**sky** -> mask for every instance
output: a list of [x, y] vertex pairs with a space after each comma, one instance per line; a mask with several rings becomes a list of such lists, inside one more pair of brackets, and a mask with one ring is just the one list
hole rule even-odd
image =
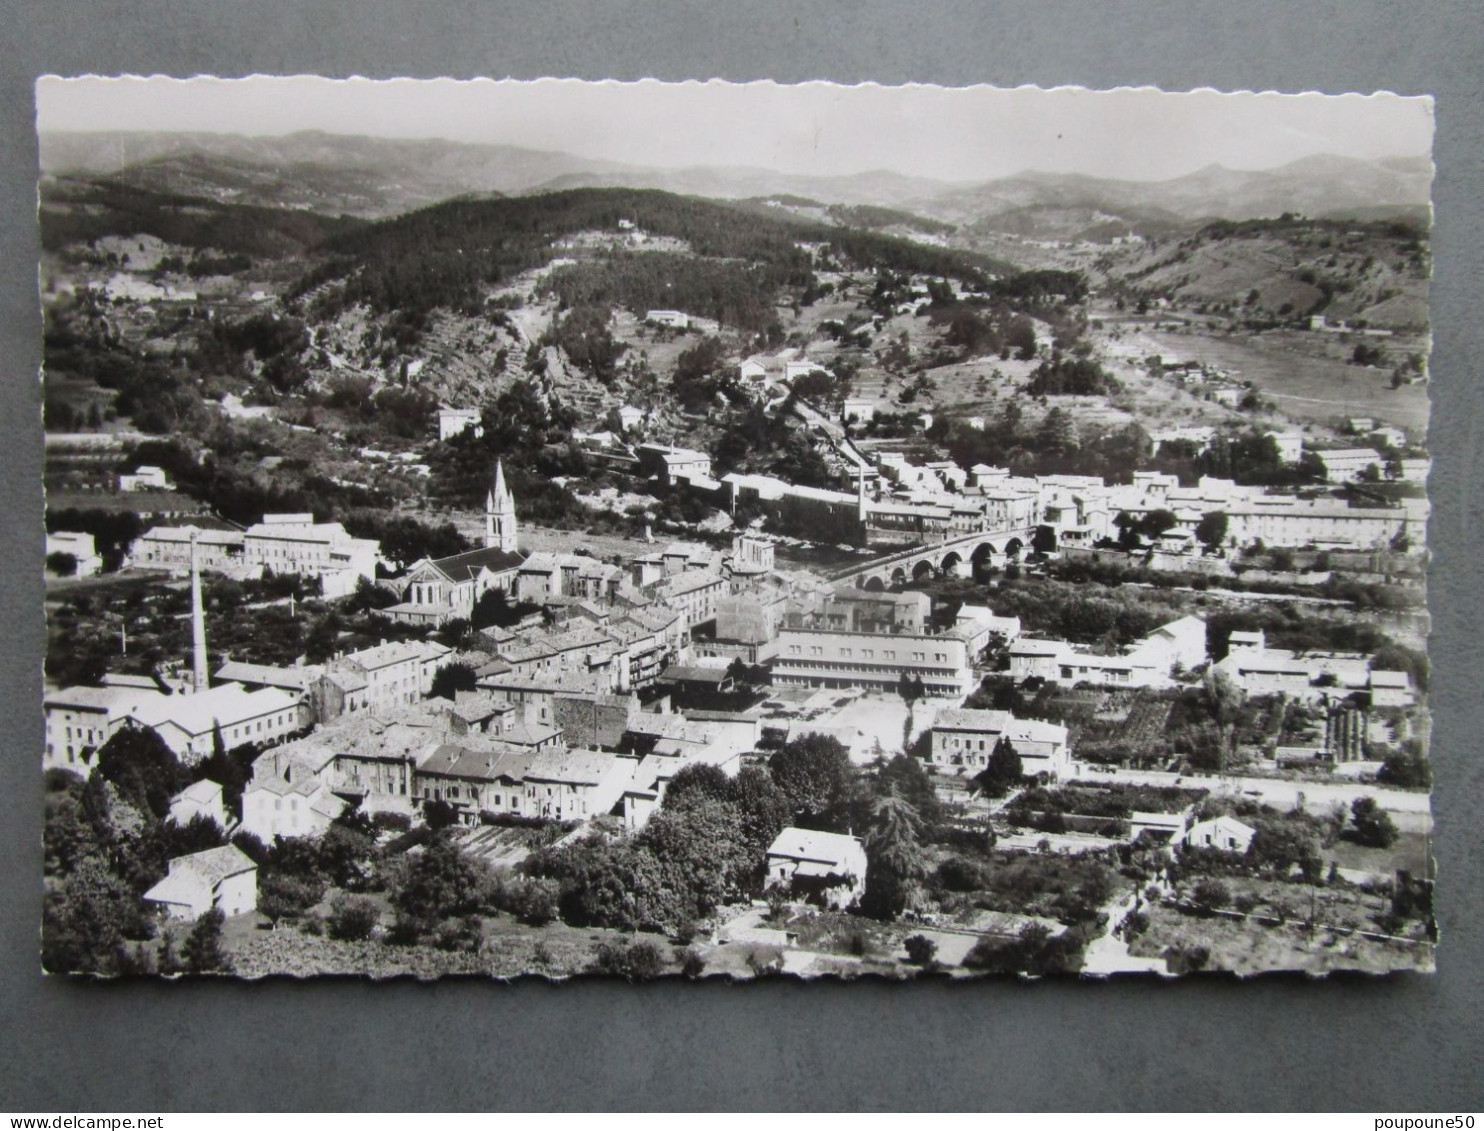
[[1133, 180], [1164, 180], [1214, 164], [1249, 170], [1272, 168], [1315, 153], [1376, 158], [1430, 155], [1434, 123], [1432, 99], [1392, 95], [1165, 92], [1146, 87], [1094, 92], [1078, 88], [1016, 88], [747, 83], [601, 83], [578, 80], [332, 80], [314, 76], [217, 78], [46, 76], [36, 82], [38, 126], [42, 132], [135, 130], [277, 135], [312, 129], [331, 133], [508, 144], [648, 167], [753, 166], [806, 175], [842, 175], [883, 169], [953, 182], [990, 179], [1031, 169]]

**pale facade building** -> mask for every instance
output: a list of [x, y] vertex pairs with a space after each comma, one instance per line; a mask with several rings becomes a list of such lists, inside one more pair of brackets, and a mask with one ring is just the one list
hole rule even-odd
[[235, 845], [225, 846], [170, 859], [166, 876], [144, 894], [143, 899], [157, 906], [170, 919], [193, 920], [215, 907], [228, 917], [255, 911], [257, 904], [257, 865]]
[[1005, 711], [957, 708], [940, 711], [935, 718], [931, 734], [931, 757], [935, 764], [951, 771], [972, 776], [985, 768], [998, 743], [1006, 739], [1021, 759], [1023, 776], [1033, 778], [1043, 775], [1052, 780], [1060, 779], [1069, 772], [1071, 764], [1067, 727], [1037, 720], [1022, 720]]
[[1238, 854], [1245, 854], [1256, 834], [1254, 828], [1230, 816], [1222, 816], [1213, 819], [1196, 823], [1186, 831], [1182, 842], [1189, 847], [1213, 849]]
[[45, 733], [44, 767], [69, 769], [86, 777], [91, 774], [97, 751], [124, 726], [133, 713], [166, 698], [160, 690], [129, 687], [99, 687], [80, 686], [47, 692], [44, 697]]
[[45, 541], [45, 552], [48, 557], [54, 554], [70, 555], [75, 560], [75, 568], [72, 577], [91, 577], [101, 572], [103, 563], [101, 557], [97, 552], [93, 535], [79, 532], [56, 531], [47, 533]]
[[483, 430], [480, 411], [476, 409], [441, 408], [438, 415], [439, 429], [439, 440], [445, 442], [471, 429], [476, 438], [482, 436]]
[[866, 889], [867, 862], [864, 846], [858, 837], [842, 834], [790, 827], [782, 830], [768, 848], [765, 886], [792, 889], [796, 892], [812, 882], [822, 888], [820, 893], [831, 908], [844, 909], [863, 896]]

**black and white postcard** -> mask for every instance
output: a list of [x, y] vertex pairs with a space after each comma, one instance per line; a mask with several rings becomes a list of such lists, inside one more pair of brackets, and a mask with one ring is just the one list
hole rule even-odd
[[49, 973], [679, 978], [1081, 976], [1429, 971], [1434, 967], [1427, 644], [1429, 304], [1433, 107], [1428, 97], [876, 85], [256, 78], [48, 77], [38, 83], [46, 514], [45, 899], [40, 961]]

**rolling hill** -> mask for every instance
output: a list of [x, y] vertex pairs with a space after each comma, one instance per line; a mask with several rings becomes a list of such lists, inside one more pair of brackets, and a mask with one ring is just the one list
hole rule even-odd
[[1163, 298], [1182, 306], [1259, 319], [1301, 317], [1313, 314], [1394, 329], [1426, 328], [1430, 259], [1423, 228], [1399, 221], [1252, 220], [1209, 224], [1189, 235], [1124, 247], [1103, 262], [1105, 283], [1114, 291], [1145, 298]]
[[1130, 182], [1076, 174], [1029, 171], [976, 183], [948, 183], [888, 170], [833, 176], [808, 176], [750, 167], [651, 168], [503, 145], [348, 136], [305, 132], [276, 137], [146, 133], [103, 134], [47, 133], [40, 140], [43, 172], [112, 176], [138, 187], [234, 202], [282, 206], [379, 218], [471, 192], [513, 195], [587, 188], [650, 188], [679, 194], [731, 199], [787, 195], [837, 205], [892, 208], [955, 225], [1066, 238], [1104, 223], [1137, 228], [1224, 218], [1276, 217], [1288, 212], [1318, 217], [1368, 210], [1373, 216], [1428, 207], [1432, 163], [1423, 157], [1374, 161], [1320, 154], [1269, 170], [1234, 170], [1215, 165], [1160, 182]]

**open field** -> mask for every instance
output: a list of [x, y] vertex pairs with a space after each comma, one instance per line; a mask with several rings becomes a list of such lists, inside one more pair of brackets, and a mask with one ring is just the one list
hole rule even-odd
[[[1389, 371], [1351, 365], [1335, 357], [1319, 353], [1310, 340], [1317, 335], [1293, 331], [1281, 331], [1242, 337], [1170, 332], [1145, 328], [1141, 331], [1156, 347], [1155, 351], [1167, 360], [1198, 360], [1229, 371], [1240, 380], [1251, 381], [1267, 397], [1275, 401], [1280, 411], [1296, 420], [1326, 422], [1340, 416], [1365, 415], [1406, 428], [1425, 430], [1430, 408], [1426, 385], [1404, 385], [1394, 390], [1389, 387]], [[1396, 349], [1389, 338], [1381, 343], [1389, 352]]]
[[1403, 827], [1395, 844], [1387, 849], [1369, 848], [1347, 840], [1339, 840], [1321, 852], [1327, 865], [1332, 862], [1343, 869], [1367, 872], [1389, 876], [1397, 870], [1405, 870], [1416, 876], [1431, 876], [1433, 872], [1430, 848], [1431, 838], [1427, 830], [1411, 827]]

